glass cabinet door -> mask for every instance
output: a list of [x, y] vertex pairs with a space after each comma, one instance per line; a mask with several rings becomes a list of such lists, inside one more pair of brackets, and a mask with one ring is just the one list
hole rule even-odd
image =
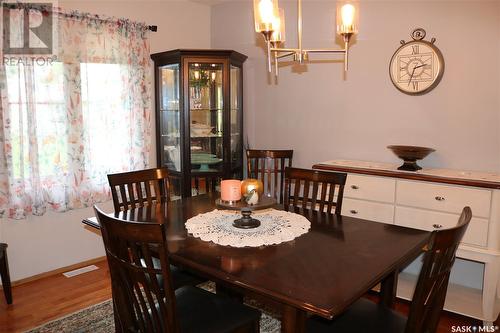
[[243, 174], [243, 147], [242, 88], [243, 64], [247, 56], [232, 50], [187, 50], [177, 49], [150, 55], [155, 64], [156, 92], [156, 117], [157, 156], [158, 166], [167, 168], [169, 172], [171, 198], [186, 197], [212, 192], [219, 192], [221, 179], [241, 178]]
[[238, 169], [241, 173], [243, 149], [242, 140], [242, 117], [241, 76], [241, 68], [231, 65], [230, 76], [230, 124], [231, 130], [230, 143], [231, 165], [231, 172], [235, 178], [238, 177], [243, 177], [234, 170]]
[[181, 196], [181, 191], [180, 186], [181, 182], [180, 177], [175, 177], [175, 172], [181, 172], [181, 147], [180, 124], [181, 122], [179, 100], [179, 92], [180, 88], [179, 84], [180, 64], [172, 64], [159, 67], [160, 89], [160, 105], [159, 109], [160, 125], [160, 137], [161, 147], [157, 147], [160, 149], [160, 160], [161, 166], [166, 167], [169, 171], [173, 171], [171, 179], [171, 185], [172, 191], [171, 196]]
[[222, 173], [224, 168], [223, 133], [224, 108], [223, 89], [223, 64], [217, 63], [206, 63], [190, 62], [188, 68], [189, 74], [190, 142], [191, 171], [193, 176], [206, 175]]

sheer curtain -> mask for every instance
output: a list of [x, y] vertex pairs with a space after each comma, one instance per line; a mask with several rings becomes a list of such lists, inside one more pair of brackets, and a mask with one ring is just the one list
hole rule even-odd
[[40, 64], [3, 64], [0, 71], [0, 215], [18, 219], [23, 218], [28, 214], [41, 215], [48, 209], [60, 211], [83, 207], [109, 199], [110, 195], [106, 175], [109, 173], [147, 168], [148, 164], [150, 142], [151, 88], [151, 73], [146, 25], [125, 20], [120, 20], [76, 12], [68, 13], [58, 10], [54, 14], [58, 33], [55, 62]]

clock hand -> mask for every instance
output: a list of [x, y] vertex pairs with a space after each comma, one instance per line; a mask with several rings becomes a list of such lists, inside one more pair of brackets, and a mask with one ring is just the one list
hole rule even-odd
[[408, 86], [409, 86], [413, 77], [415, 71], [417, 67], [415, 66], [413, 69], [408, 82]]
[[417, 69], [422, 67], [427, 66], [427, 64], [423, 64], [418, 66], [417, 66], [413, 69]]

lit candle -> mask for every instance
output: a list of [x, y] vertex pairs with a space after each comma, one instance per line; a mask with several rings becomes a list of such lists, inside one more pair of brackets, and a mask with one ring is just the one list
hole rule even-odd
[[221, 183], [221, 199], [222, 201], [231, 202], [236, 202], [240, 200], [241, 200], [241, 180], [229, 179], [227, 180], [222, 180]]

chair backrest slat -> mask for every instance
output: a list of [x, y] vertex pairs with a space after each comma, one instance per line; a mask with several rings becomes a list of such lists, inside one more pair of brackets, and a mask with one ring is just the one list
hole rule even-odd
[[155, 202], [162, 203], [169, 200], [169, 196], [170, 184], [168, 176], [168, 170], [163, 167], [158, 169], [149, 169], [108, 175], [108, 179], [111, 189], [115, 211], [130, 209], [151, 205]]
[[[163, 332], [178, 332], [178, 326], [175, 303], [175, 294], [171, 280], [164, 224], [125, 221], [107, 215], [95, 207], [94, 208], [97, 218], [100, 224], [111, 276], [113, 300], [122, 331]], [[158, 279], [160, 275], [164, 279]]]
[[279, 203], [283, 203], [284, 170], [287, 163], [290, 167], [292, 164], [293, 150], [259, 150], [249, 149], [246, 151], [247, 161], [247, 173], [249, 178], [255, 178], [261, 180], [264, 185], [265, 192], [276, 199]]
[[[347, 175], [343, 173], [322, 171], [287, 167], [285, 170], [284, 201], [285, 210], [290, 208], [288, 207], [325, 211], [329, 213], [341, 214], [342, 197]], [[335, 202], [335, 190], [338, 188], [337, 196]], [[326, 197], [328, 188], [328, 200]], [[310, 189], [312, 186], [312, 192]], [[321, 186], [321, 192], [319, 189]]]
[[405, 333], [431, 332], [435, 332], [440, 318], [440, 314], [444, 305], [450, 273], [455, 260], [456, 251], [472, 217], [472, 213], [470, 207], [465, 207], [459, 219], [457, 226], [447, 229], [434, 231], [431, 236], [424, 256], [423, 265], [417, 283], [410, 308], [408, 319], [406, 326]]

